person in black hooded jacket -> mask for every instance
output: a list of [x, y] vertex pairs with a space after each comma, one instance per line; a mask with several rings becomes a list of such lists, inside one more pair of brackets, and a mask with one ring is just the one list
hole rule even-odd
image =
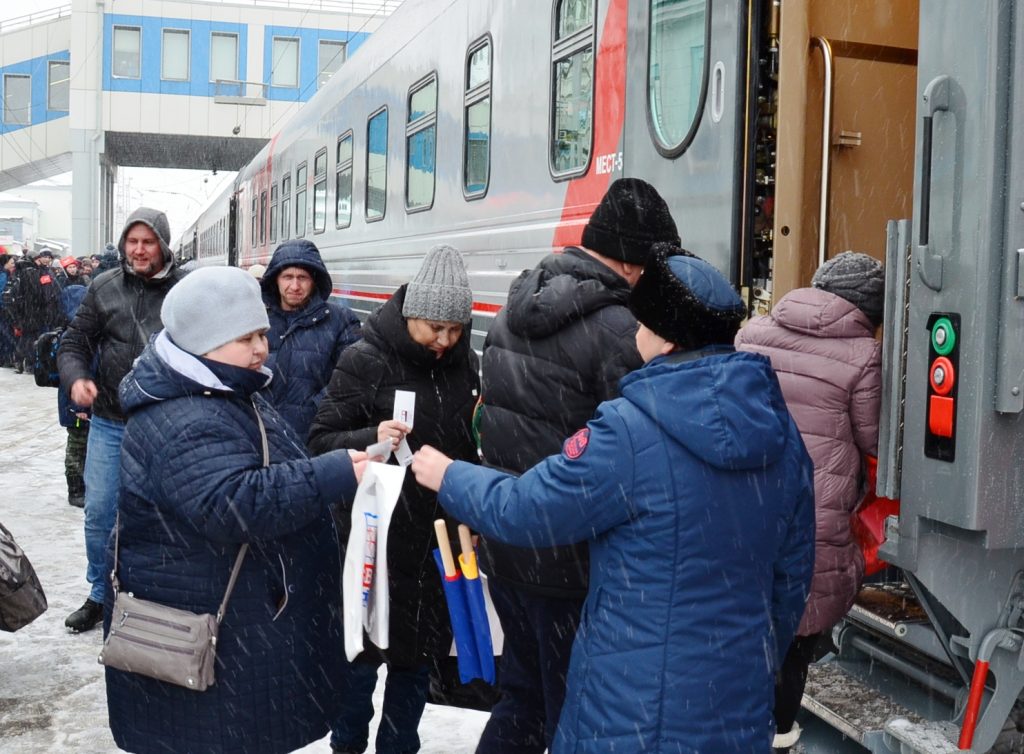
[[[448, 245], [431, 248], [414, 280], [401, 288], [369, 318], [362, 329], [363, 339], [343, 351], [310, 429], [309, 446], [314, 455], [345, 447], [360, 450], [376, 442], [390, 439], [394, 448], [405, 437], [413, 451], [427, 443], [465, 461], [477, 460], [470, 420], [479, 390], [478, 361], [464, 329], [471, 319], [472, 297], [460, 253]], [[382, 754], [419, 751], [417, 727], [426, 702], [431, 663], [448, 654], [452, 639], [440, 578], [433, 560], [433, 521], [444, 515], [435, 493], [417, 484], [408, 474], [389, 527], [387, 554], [390, 597], [389, 648], [381, 651], [364, 636], [365, 651], [347, 668], [341, 714], [334, 723], [331, 744], [335, 752], [363, 752], [368, 744], [368, 727], [373, 714], [371, 699], [377, 680], [377, 668], [382, 661], [388, 664], [387, 687], [375, 749]], [[395, 390], [412, 391], [416, 393], [414, 428], [393, 420]], [[340, 512], [338, 525], [343, 549], [347, 544], [352, 507]]]
[[[612, 183], [582, 233], [582, 245], [545, 257], [535, 269], [523, 272], [510, 288], [508, 301], [491, 326], [483, 351], [483, 395], [479, 421], [481, 450], [486, 465], [520, 474], [550, 455], [558, 454], [565, 440], [587, 424], [599, 404], [618, 396], [618, 380], [643, 363], [634, 343], [638, 323], [627, 307], [630, 290], [638, 281], [653, 242], [679, 243], [678, 231], [665, 202], [651, 185], [640, 179], [624, 178]], [[540, 754], [551, 745], [563, 703], [571, 651], [588, 585], [589, 558], [585, 542], [576, 546], [520, 548], [483, 537], [480, 560], [506, 638], [498, 677], [501, 694], [476, 750], [482, 754]]]

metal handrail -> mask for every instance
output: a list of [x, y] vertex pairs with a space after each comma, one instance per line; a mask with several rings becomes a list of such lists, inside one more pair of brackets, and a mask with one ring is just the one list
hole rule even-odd
[[834, 62], [831, 43], [826, 37], [816, 37], [811, 40], [811, 47], [820, 49], [823, 55], [824, 75], [822, 136], [821, 179], [820, 200], [818, 268], [826, 261], [828, 234], [828, 215], [830, 192], [830, 155], [831, 127], [833, 104], [833, 84]]
[[66, 5], [57, 7], [31, 13], [6, 20], [0, 21], [0, 34], [4, 34], [15, 30], [21, 28], [34, 25], [40, 23], [56, 20], [65, 16], [71, 16], [72, 5], [68, 4]]

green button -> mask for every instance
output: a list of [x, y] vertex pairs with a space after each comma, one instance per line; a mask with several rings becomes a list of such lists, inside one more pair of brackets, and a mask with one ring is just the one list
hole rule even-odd
[[933, 324], [931, 335], [931, 342], [934, 349], [939, 355], [945, 356], [952, 352], [956, 344], [956, 335], [951, 321], [945, 317], [941, 317]]

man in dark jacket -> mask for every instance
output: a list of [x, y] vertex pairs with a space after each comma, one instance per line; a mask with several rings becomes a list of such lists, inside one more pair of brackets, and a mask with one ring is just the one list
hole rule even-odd
[[[523, 273], [511, 286], [506, 307], [496, 317], [484, 346], [482, 370], [481, 447], [486, 464], [519, 474], [549, 455], [558, 453], [564, 440], [588, 422], [599, 404], [617, 396], [619, 379], [642, 363], [634, 341], [637, 322], [626, 306], [631, 287], [637, 283], [653, 242], [680, 243], [676, 226], [662, 197], [646, 181], [626, 178], [613, 182], [582, 233], [582, 245], [548, 256], [534, 269]], [[563, 701], [570, 654], [588, 584], [588, 558], [585, 544], [550, 549], [513, 547], [488, 538], [483, 546], [481, 564], [488, 576], [491, 594], [506, 635], [499, 678], [503, 694], [482, 735], [477, 751], [488, 754], [543, 752], [551, 744]]]
[[17, 372], [21, 373], [29, 364], [29, 370], [34, 362], [34, 344], [41, 333], [60, 327], [66, 322], [60, 299], [62, 289], [50, 268], [54, 254], [48, 249], [44, 248], [30, 253], [30, 260], [17, 263], [12, 291], [10, 313], [14, 323], [15, 330], [19, 333], [15, 364]]
[[347, 306], [328, 300], [334, 285], [316, 246], [306, 239], [293, 239], [279, 245], [261, 281], [261, 286], [270, 321], [268, 336], [270, 356], [266, 365], [275, 373], [269, 388], [271, 401], [304, 442], [309, 432], [309, 428], [342, 351], [360, 338], [360, 321]]
[[118, 386], [155, 331], [161, 330], [160, 309], [166, 294], [181, 276], [174, 266], [168, 221], [163, 212], [145, 207], [135, 210], [127, 220], [118, 245], [121, 261], [118, 267], [96, 276], [61, 342], [58, 358], [61, 385], [70, 386], [71, 402], [93, 411], [88, 441], [85, 469], [85, 534], [88, 565], [86, 577], [92, 588], [84, 605], [67, 617], [65, 624], [73, 633], [92, 629], [102, 618], [102, 606], [106, 589], [105, 547], [114, 523], [120, 482], [120, 450], [125, 421], [118, 397]]

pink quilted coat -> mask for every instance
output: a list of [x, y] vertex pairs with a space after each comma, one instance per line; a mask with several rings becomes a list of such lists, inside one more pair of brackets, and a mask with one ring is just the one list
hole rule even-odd
[[838, 296], [813, 287], [793, 290], [776, 304], [771, 315], [754, 318], [741, 329], [736, 338], [736, 348], [768, 355], [777, 374], [788, 407], [800, 431], [814, 465], [816, 522], [815, 567], [809, 600], [797, 634], [808, 635], [829, 629], [850, 609], [863, 575], [864, 561], [850, 528], [850, 516], [864, 495], [861, 487], [863, 454], [876, 455], [881, 391], [881, 352], [870, 321], [858, 307]]

